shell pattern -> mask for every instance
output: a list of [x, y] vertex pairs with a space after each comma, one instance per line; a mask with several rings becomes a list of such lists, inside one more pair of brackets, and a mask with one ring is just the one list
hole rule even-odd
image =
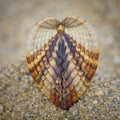
[[78, 101], [85, 90], [90, 84], [91, 80], [93, 77], [95, 73], [97, 66], [98, 62], [99, 50], [96, 40], [95, 32], [94, 31], [91, 26], [86, 21], [81, 19], [82, 18], [71, 16], [65, 18], [61, 21], [59, 21], [53, 18], [47, 18], [43, 19], [35, 25], [33, 30], [28, 40], [27, 41], [27, 51], [26, 55], [27, 63], [28, 68], [35, 82], [37, 83], [41, 90], [54, 105], [63, 109], [69, 109], [72, 105]]

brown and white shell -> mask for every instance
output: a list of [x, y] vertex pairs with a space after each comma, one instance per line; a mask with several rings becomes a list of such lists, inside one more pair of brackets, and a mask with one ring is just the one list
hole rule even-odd
[[63, 109], [68, 109], [76, 102], [77, 102], [85, 90], [90, 84], [91, 80], [93, 77], [95, 73], [97, 67], [98, 61], [99, 51], [98, 46], [96, 42], [96, 37], [94, 31], [90, 25], [84, 20], [78, 17], [70, 16], [65, 18], [61, 21], [61, 22], [53, 18], [46, 18], [37, 23], [34, 28], [27, 42], [27, 54], [26, 52], [27, 65], [32, 77], [39, 86], [41, 90], [53, 104]]

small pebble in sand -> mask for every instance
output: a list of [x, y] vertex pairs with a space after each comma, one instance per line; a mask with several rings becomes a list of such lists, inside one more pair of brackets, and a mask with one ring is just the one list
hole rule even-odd
[[94, 99], [93, 104], [97, 104], [98, 102], [99, 101], [95, 100]]
[[2, 113], [4, 108], [2, 107], [4, 106], [0, 105], [0, 113]]
[[102, 90], [99, 90], [95, 92], [95, 95], [99, 97], [103, 96], [104, 95]]

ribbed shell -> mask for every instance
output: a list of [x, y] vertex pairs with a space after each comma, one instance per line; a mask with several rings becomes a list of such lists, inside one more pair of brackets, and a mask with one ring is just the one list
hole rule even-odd
[[[75, 17], [71, 16], [66, 18], [61, 21], [61, 22], [53, 18], [45, 18], [35, 25], [34, 29], [31, 34], [30, 37], [27, 42], [27, 51], [26, 56], [28, 68], [31, 74], [31, 75], [35, 81], [39, 86], [41, 90], [52, 103], [59, 107], [63, 109], [69, 109], [74, 103], [78, 101], [81, 95], [82, 95], [86, 88], [90, 83], [95, 73], [97, 66], [98, 62], [99, 50], [96, 41], [96, 37], [94, 31], [90, 25], [85, 21], [78, 17]], [[64, 27], [64, 31], [58, 31], [58, 26], [61, 25]]]

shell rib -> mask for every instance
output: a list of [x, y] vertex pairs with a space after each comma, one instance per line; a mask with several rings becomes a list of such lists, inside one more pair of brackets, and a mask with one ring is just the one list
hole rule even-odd
[[80, 18], [71, 16], [63, 19], [62, 23], [53, 18], [45, 18], [35, 25], [33, 32], [32, 32], [30, 37], [27, 42], [27, 54], [26, 52], [27, 65], [32, 77], [39, 86], [41, 90], [52, 103], [58, 107], [62, 108], [63, 109], [69, 109], [72, 105], [78, 101], [85, 90], [90, 84], [91, 80], [93, 77], [97, 68], [99, 52], [99, 49], [96, 41], [96, 37], [94, 31], [90, 25], [85, 21]]

